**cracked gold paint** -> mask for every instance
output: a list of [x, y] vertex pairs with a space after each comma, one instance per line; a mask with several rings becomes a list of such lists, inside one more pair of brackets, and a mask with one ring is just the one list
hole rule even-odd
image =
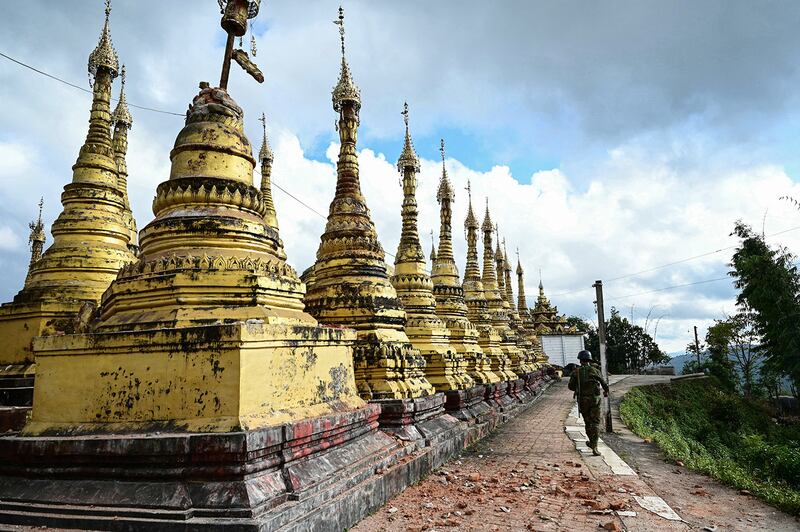
[[141, 232], [141, 251], [137, 261], [122, 268], [102, 299], [98, 320], [89, 334], [49, 337], [36, 339], [37, 364], [32, 421], [24, 429], [27, 434], [136, 430], [226, 431], [258, 428], [364, 406], [356, 391], [351, 348], [356, 335], [350, 330], [320, 327], [303, 309], [304, 286], [287, 262], [277, 228], [266, 224], [264, 194], [253, 185], [254, 157], [244, 132], [242, 111], [224, 90], [201, 84], [171, 154], [171, 178], [159, 185], [154, 203], [155, 218]]
[[358, 338], [354, 350], [356, 381], [361, 397], [371, 400], [416, 398], [435, 394], [435, 389], [425, 375], [426, 361], [418, 349], [414, 348], [405, 331], [406, 313], [389, 278], [383, 249], [380, 243], [360, 186], [356, 145], [361, 103], [359, 91], [353, 80], [344, 55], [344, 39], [342, 63], [339, 80], [333, 91], [333, 106], [339, 117], [337, 126], [341, 143], [337, 166], [336, 192], [330, 206], [326, 227], [321, 239], [315, 264], [302, 275], [308, 289], [305, 300], [307, 310], [322, 323], [355, 328]]
[[116, 53], [110, 43], [107, 13], [105, 26], [98, 46], [90, 57], [90, 72], [95, 76], [88, 134], [73, 168], [72, 182], [66, 185], [61, 197], [63, 209], [51, 228], [54, 241], [37, 261], [32, 263], [23, 288], [12, 301], [0, 306], [0, 338], [5, 339], [0, 352], [0, 364], [33, 364], [31, 344], [35, 336], [74, 332], [98, 302], [122, 265], [136, 259], [129, 249], [132, 233], [123, 220], [127, 196], [119, 188], [119, 162], [124, 162], [124, 152], [115, 152], [110, 132], [112, 121], [110, 109], [111, 85], [117, 74]]

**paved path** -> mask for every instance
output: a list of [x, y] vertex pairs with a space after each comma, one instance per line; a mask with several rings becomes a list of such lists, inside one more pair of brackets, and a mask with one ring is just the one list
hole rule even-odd
[[751, 496], [744, 495], [708, 477], [666, 461], [655, 443], [647, 443], [627, 429], [619, 418], [618, 407], [621, 397], [632, 387], [670, 381], [668, 377], [642, 376], [631, 376], [612, 385], [612, 416], [615, 433], [602, 435], [605, 442], [635, 470], [641, 475], [642, 480], [655, 490], [695, 530], [702, 530], [707, 527], [721, 531], [736, 530], [793, 531], [800, 530], [800, 521], [770, 506]]
[[[609, 530], [689, 530], [687, 524], [667, 520], [641, 508], [635, 501], [635, 497], [655, 497], [655, 493], [640, 477], [615, 475], [602, 457], [583, 456], [565, 432], [565, 423], [574, 401], [564, 381], [552, 386], [541, 399], [513, 420], [419, 484], [408, 489], [393, 499], [383, 508], [357, 525], [353, 531], [462, 530], [488, 531], [501, 530], [597, 530], [600, 525]], [[635, 512], [636, 516], [619, 516], [612, 508], [627, 512]]]

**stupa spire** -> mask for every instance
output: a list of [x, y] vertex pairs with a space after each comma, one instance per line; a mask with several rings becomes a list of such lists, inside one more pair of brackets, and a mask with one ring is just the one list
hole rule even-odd
[[[360, 394], [367, 399], [401, 400], [429, 395], [435, 391], [424, 375], [425, 362], [419, 351], [413, 348], [404, 330], [407, 316], [399, 297], [389, 278], [384, 253], [360, 187], [358, 158], [356, 146], [361, 104], [360, 94], [352, 79], [345, 57], [344, 34], [344, 13], [340, 6], [338, 20], [333, 22], [339, 27], [342, 55], [342, 66], [338, 82], [332, 92], [333, 109], [338, 115], [337, 127], [340, 141], [335, 194], [330, 206], [325, 230], [321, 237], [315, 264], [302, 275], [307, 287], [305, 302], [307, 311], [322, 323], [354, 328], [359, 336], [354, 352], [356, 364], [356, 379]], [[417, 186], [413, 163], [403, 171], [411, 174], [405, 180], [404, 189]], [[414, 255], [419, 245], [418, 234], [415, 245], [409, 242]], [[424, 266], [424, 256], [419, 248], [419, 254]]]
[[507, 298], [506, 298], [509, 303], [512, 312], [516, 312], [511, 276], [512, 269], [508, 257], [505, 238], [503, 238], [503, 250], [504, 266], [505, 286]]
[[471, 184], [468, 180], [466, 189], [468, 193], [468, 210], [464, 224], [466, 237], [468, 246], [464, 280], [481, 281], [480, 268], [478, 260], [477, 243], [477, 237], [480, 227], [472, 207]]
[[402, 175], [401, 182], [404, 196], [401, 213], [402, 219], [402, 226], [400, 240], [395, 260], [396, 265], [402, 262], [413, 261], [418, 261], [424, 264], [424, 254], [420, 242], [417, 223], [418, 219], [418, 210], [416, 198], [417, 182], [417, 174], [420, 168], [419, 160], [415, 152], [409, 131], [409, 111], [408, 104], [404, 103], [402, 114], [405, 125], [405, 138], [404, 147], [398, 160], [397, 166]]
[[442, 162], [442, 172], [437, 192], [437, 200], [440, 205], [440, 229], [439, 248], [438, 252], [439, 260], [442, 264], [454, 264], [452, 237], [452, 206], [455, 196], [451, 183], [448, 176], [446, 167], [445, 144], [444, 139], [440, 139], [440, 150]]
[[29, 268], [33, 266], [42, 256], [43, 248], [46, 238], [43, 221], [42, 220], [43, 198], [41, 198], [39, 204], [38, 220], [29, 223], [30, 232], [29, 239], [29, 243], [31, 254]]
[[[113, 79], [118, 75], [119, 61], [111, 41], [110, 24], [111, 2], [106, 0], [104, 25], [97, 45], [89, 56], [88, 71], [93, 80], [93, 96], [87, 135], [73, 167], [72, 183], [66, 186], [62, 198], [63, 210], [54, 222], [51, 230], [54, 241], [31, 270], [23, 290], [15, 300], [55, 297], [62, 299], [97, 302], [122, 265], [135, 259], [129, 248], [132, 233], [130, 227], [125, 223], [126, 195], [120, 187], [120, 170], [117, 157], [127, 149], [126, 135], [121, 136], [114, 144], [111, 133], [113, 121], [110, 105]], [[130, 119], [125, 117], [115, 125], [126, 133]], [[127, 173], [123, 163], [123, 185]], [[92, 248], [92, 254], [87, 257], [86, 248]], [[72, 280], [65, 285], [67, 277]]]
[[259, 153], [259, 158], [261, 165], [261, 184], [260, 188], [266, 209], [264, 218], [268, 225], [277, 231], [278, 223], [271, 190], [271, 173], [274, 156], [268, 140], [265, 114], [262, 112], [261, 116], [258, 120], [262, 123], [263, 137], [261, 147]]
[[436, 251], [436, 243], [433, 230], [430, 231], [431, 239], [431, 246], [430, 259], [433, 264], [436, 260], [437, 258]]
[[405, 331], [415, 348], [419, 349], [426, 360], [425, 375], [438, 392], [453, 393], [472, 385], [472, 380], [467, 376], [463, 361], [457, 356], [449, 343], [449, 332], [444, 323], [436, 314], [436, 300], [433, 293], [434, 286], [430, 275], [427, 271], [425, 259], [418, 234], [417, 178], [420, 167], [409, 131], [409, 106], [405, 102], [402, 114], [406, 129], [404, 146], [398, 161], [398, 168], [402, 174], [402, 185], [404, 197], [401, 210], [402, 226], [400, 240], [395, 259], [395, 272], [391, 280], [406, 311], [407, 317]]
[[494, 255], [497, 279], [498, 292], [503, 302], [503, 306], [506, 310], [510, 308], [510, 303], [507, 298], [507, 293], [505, 279], [505, 267], [503, 254], [501, 246], [501, 240], [499, 232], [499, 224], [495, 224], [494, 231], [495, 229], [496, 247]]
[[111, 0], [105, 0], [105, 19], [104, 26], [97, 45], [90, 55], [88, 61], [88, 66], [89, 74], [94, 77], [97, 75], [99, 69], [104, 68], [110, 71], [112, 79], [117, 76], [119, 65], [118, 56], [111, 39], [109, 24], [111, 9]]
[[349, 66], [346, 60], [345, 36], [344, 15], [343, 8], [340, 5], [338, 19], [333, 22], [339, 26], [341, 46], [341, 65], [339, 79], [337, 84], [334, 88], [332, 94], [332, 98], [334, 110], [341, 113], [345, 102], [349, 102], [355, 110], [357, 119], [359, 110], [361, 106], [361, 98], [359, 89], [353, 80]]
[[498, 282], [494, 260], [494, 253], [492, 247], [492, 235], [495, 230], [495, 227], [491, 219], [489, 208], [488, 198], [486, 198], [486, 205], [484, 219], [481, 226], [484, 247], [483, 256], [483, 271], [482, 280], [488, 301], [494, 298], [490, 296], [496, 296], [500, 299], [500, 294], [498, 288]]
[[129, 247], [135, 254], [138, 247], [138, 234], [136, 225], [130, 205], [127, 187], [128, 173], [126, 159], [128, 144], [127, 135], [132, 126], [133, 119], [127, 104], [125, 92], [126, 74], [126, 67], [122, 64], [120, 94], [118, 103], [112, 115], [112, 120], [114, 132], [112, 142], [118, 174], [117, 186], [123, 196], [124, 207], [123, 214], [123, 222], [129, 233]]
[[[110, 105], [113, 80], [118, 76], [119, 64], [117, 53], [112, 44], [109, 26], [111, 7], [110, 0], [105, 1], [105, 22], [97, 45], [90, 55], [88, 61], [88, 71], [93, 80], [93, 100], [87, 136], [74, 168], [73, 182], [80, 181], [92, 181], [98, 184], [116, 186], [118, 178], [111, 136], [112, 119]], [[94, 171], [98, 167], [99, 158], [102, 158], [102, 172]]]
[[522, 313], [527, 312], [527, 305], [525, 293], [524, 278], [524, 271], [521, 265], [519, 250], [517, 248], [517, 264], [516, 273], [518, 281], [518, 293], [517, 306], [518, 312]]

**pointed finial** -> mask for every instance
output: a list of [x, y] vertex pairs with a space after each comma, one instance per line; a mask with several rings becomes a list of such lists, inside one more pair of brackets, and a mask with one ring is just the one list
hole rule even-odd
[[259, 154], [259, 160], [263, 162], [266, 161], [272, 162], [273, 158], [273, 153], [270, 146], [267, 135], [266, 122], [266, 118], [264, 113], [262, 112], [261, 116], [258, 120], [262, 123], [263, 132], [263, 136], [262, 145]]
[[42, 220], [43, 202], [43, 197], [40, 197], [39, 208], [38, 221], [40, 224]]
[[468, 193], [468, 197], [470, 205], [471, 207], [471, 182], [468, 178], [468, 182], [466, 187], [464, 188], [466, 189]]
[[126, 77], [126, 69], [124, 64], [123, 64], [120, 72], [121, 84], [119, 100], [117, 105], [112, 115], [112, 121], [114, 124], [121, 123], [130, 128], [132, 125], [133, 120], [126, 101], [125, 89]]
[[111, 0], [105, 0], [105, 22], [98, 44], [89, 56], [88, 65], [88, 69], [91, 76], [96, 76], [98, 68], [104, 67], [110, 71], [112, 79], [118, 75], [119, 64], [118, 57], [111, 40], [109, 25], [109, 21], [111, 10]]
[[442, 173], [439, 186], [437, 190], [437, 201], [443, 205], [445, 201], [454, 202], [455, 195], [447, 173], [445, 159], [445, 144], [444, 139], [440, 139], [440, 150], [442, 161]]
[[539, 269], [539, 290], [542, 295], [543, 293], [543, 288], [542, 275], [542, 271], [540, 267]]
[[430, 258], [432, 261], [436, 259], [436, 247], [435, 242], [434, 231], [432, 230], [430, 231], [431, 239], [431, 246], [432, 244]]
[[343, 103], [347, 101], [353, 102], [357, 111], [361, 107], [360, 91], [352, 79], [345, 55], [345, 42], [344, 13], [343, 9], [340, 5], [338, 20], [333, 21], [339, 28], [342, 54], [340, 76], [337, 84], [334, 88], [332, 94], [333, 106], [335, 111], [341, 112]]
[[420, 161], [415, 151], [409, 130], [409, 107], [406, 101], [404, 104], [402, 114], [405, 126], [405, 137], [404, 146], [397, 163], [398, 171], [402, 172], [406, 168], [411, 168], [416, 172], [420, 172]]

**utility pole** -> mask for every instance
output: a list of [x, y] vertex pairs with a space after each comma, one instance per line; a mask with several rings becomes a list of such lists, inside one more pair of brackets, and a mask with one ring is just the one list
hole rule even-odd
[[[596, 300], [598, 320], [598, 329], [601, 369], [603, 379], [608, 383], [608, 376], [606, 352], [606, 327], [604, 315], [603, 289], [601, 280], [597, 280], [593, 285], [596, 291]], [[611, 399], [609, 394], [606, 400], [606, 432], [613, 432], [611, 412]]]
[[700, 346], [698, 338], [697, 326], [694, 326], [694, 336], [695, 340], [696, 354], [698, 366], [699, 366], [700, 362]]

